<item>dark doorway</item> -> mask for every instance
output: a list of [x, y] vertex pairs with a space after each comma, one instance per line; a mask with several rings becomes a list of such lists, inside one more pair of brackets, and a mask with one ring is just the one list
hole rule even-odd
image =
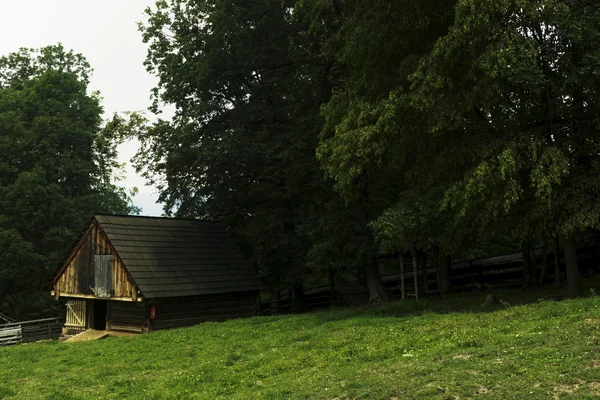
[[106, 326], [107, 310], [108, 302], [104, 300], [94, 300], [94, 329], [99, 330], [106, 330]]

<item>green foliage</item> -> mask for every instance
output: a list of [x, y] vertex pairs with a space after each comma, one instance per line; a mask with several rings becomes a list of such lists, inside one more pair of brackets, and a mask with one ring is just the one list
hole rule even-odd
[[146, 11], [150, 20], [139, 27], [150, 48], [145, 66], [160, 79], [154, 92], [155, 112], [162, 101], [177, 107], [173, 121], [159, 121], [137, 134], [144, 145], [137, 160], [149, 179], [159, 186], [167, 212], [181, 215], [221, 219], [247, 244], [248, 252], [275, 288], [310, 280], [324, 272], [360, 270], [376, 253], [415, 250], [464, 256], [513, 251], [515, 243], [541, 241], [551, 236], [573, 236], [600, 227], [599, 94], [600, 5], [593, 1], [538, 0], [358, 1], [288, 0], [283, 2], [210, 0], [196, 1], [162, 0]]
[[[455, 253], [468, 252], [499, 236], [512, 236], [514, 241], [552, 235], [571, 235], [599, 227], [597, 154], [599, 141], [597, 93], [600, 7], [593, 1], [493, 1], [421, 2], [326, 2], [305, 0], [300, 3], [312, 22], [311, 29], [322, 37], [325, 56], [340, 64], [334, 83], [334, 95], [322, 110], [325, 120], [317, 155], [326, 173], [336, 181], [336, 188], [348, 201], [364, 191], [364, 178], [395, 183], [395, 189], [385, 194], [391, 205], [372, 226], [384, 250], [405, 250], [416, 244], [426, 249], [428, 243]], [[481, 238], [473, 238], [473, 232], [480, 232]]]
[[599, 333], [600, 308], [597, 297], [558, 302], [536, 301], [543, 294], [500, 291], [494, 293], [504, 305], [481, 307], [486, 294], [482, 292], [448, 296], [443, 299], [401, 302], [370, 308], [344, 309], [292, 316], [260, 317], [157, 332], [129, 338], [110, 338], [94, 342], [68, 343], [45, 342], [0, 349], [0, 396], [6, 399], [78, 398], [83, 399], [278, 399], [389, 398], [436, 399], [484, 397], [546, 399], [555, 395], [559, 398], [593, 398], [598, 395], [597, 340]]
[[46, 285], [73, 242], [94, 212], [134, 212], [126, 192], [114, 184], [113, 176], [118, 167], [115, 161], [117, 144], [110, 126], [103, 130], [101, 116], [103, 111], [97, 94], [87, 94], [87, 83], [91, 70], [84, 58], [57, 45], [37, 50], [23, 49], [0, 59], [0, 253], [3, 257], [0, 273], [0, 308], [3, 312], [18, 318], [39, 316], [51, 312], [51, 300]]
[[332, 95], [328, 75], [332, 67], [321, 57], [319, 40], [307, 32], [309, 25], [295, 14], [294, 2], [205, 0], [201, 1], [160, 1], [147, 11], [149, 22], [140, 26], [144, 40], [150, 45], [146, 65], [160, 80], [154, 94], [156, 103], [165, 102], [176, 106], [176, 113], [172, 121], [159, 121], [138, 133], [143, 148], [137, 157], [138, 165], [148, 178], [159, 187], [166, 213], [221, 220], [237, 235], [265, 278], [275, 289], [316, 279], [332, 270], [356, 271], [370, 258], [374, 247], [360, 207], [349, 209], [332, 189], [332, 182], [325, 179], [315, 158], [319, 135], [323, 122], [319, 108]]
[[[582, 204], [577, 186], [582, 183], [594, 194], [597, 183], [589, 174], [596, 175], [594, 164], [587, 161], [596, 150], [598, 139], [596, 102], [587, 98], [598, 89], [598, 81], [594, 75], [587, 75], [599, 61], [596, 55], [599, 21], [586, 16], [599, 14], [598, 6], [589, 2], [564, 2], [552, 1], [530, 2], [516, 1], [471, 3], [464, 1], [457, 5], [454, 29], [438, 42], [413, 76], [413, 104], [430, 115], [428, 126], [432, 132], [460, 126], [479, 136], [478, 141], [482, 149], [477, 156], [478, 160], [446, 194], [446, 205], [456, 209], [460, 218], [477, 208], [482, 220], [494, 221], [516, 208], [512, 215], [526, 224], [543, 227], [547, 219], [560, 221], [560, 226], [552, 228], [567, 233], [597, 226], [599, 216], [594, 207], [585, 207], [573, 213], [561, 211], [571, 204]], [[524, 219], [522, 213], [526, 208], [530, 215]], [[582, 31], [590, 35], [584, 39]]]

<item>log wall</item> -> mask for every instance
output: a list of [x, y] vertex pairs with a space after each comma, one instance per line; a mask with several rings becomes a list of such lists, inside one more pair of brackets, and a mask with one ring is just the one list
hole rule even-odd
[[149, 311], [145, 303], [138, 303], [115, 301], [109, 301], [108, 305], [107, 330], [118, 331], [123, 331], [139, 333], [148, 331]]
[[229, 319], [248, 317], [257, 315], [258, 307], [258, 297], [257, 292], [243, 292], [236, 293], [190, 298], [190, 297], [171, 299], [165, 299], [159, 302], [153, 304], [156, 308], [156, 318], [151, 321], [151, 329], [153, 330], [189, 326], [208, 321], [221, 321]]

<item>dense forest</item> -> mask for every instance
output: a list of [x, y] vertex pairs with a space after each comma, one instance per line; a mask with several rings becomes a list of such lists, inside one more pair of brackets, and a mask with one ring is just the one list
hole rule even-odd
[[[303, 287], [336, 277], [364, 281], [373, 303], [391, 299], [381, 282], [379, 260], [385, 255], [401, 255], [439, 265], [443, 290], [449, 290], [450, 260], [523, 250], [526, 255], [535, 247], [564, 250], [568, 295], [581, 294], [576, 245], [583, 237], [600, 239], [600, 4], [592, 0], [362, 0], [157, 0], [138, 29], [149, 48], [145, 67], [159, 82], [152, 94], [152, 122], [136, 114], [102, 123], [99, 97], [85, 93], [89, 66], [82, 57], [54, 46], [37, 53], [18, 53], [0, 59], [0, 251], [4, 255], [0, 275], [0, 306], [17, 312], [18, 294], [41, 286], [91, 212], [133, 212], [126, 193], [115, 184], [115, 145], [126, 136], [137, 136], [142, 146], [134, 161], [149, 182], [159, 188], [166, 215], [221, 220], [233, 231], [275, 294], [285, 288], [301, 294]], [[531, 288], [545, 282], [524, 256], [523, 288]], [[166, 104], [176, 109], [173, 118], [162, 118], [160, 109]]]
[[[439, 264], [442, 277], [449, 277], [449, 258], [491, 254], [558, 244], [564, 249], [569, 295], [576, 296], [581, 291], [576, 255], [576, 240], [596, 233], [600, 225], [599, 131], [600, 37], [600, 5], [591, 0], [365, 1], [324, 0], [194, 1], [158, 1], [140, 28], [149, 49], [146, 66], [160, 81], [154, 92], [155, 108], [164, 103], [176, 106], [175, 118], [148, 125], [139, 135], [144, 147], [138, 155], [138, 166], [161, 190], [166, 212], [173, 215], [220, 219], [236, 232], [273, 289], [296, 288], [331, 274], [357, 277], [367, 283], [372, 303], [389, 299], [381, 283], [377, 259], [384, 254], [404, 254]], [[524, 288], [536, 286], [543, 277], [534, 274], [525, 256]]]

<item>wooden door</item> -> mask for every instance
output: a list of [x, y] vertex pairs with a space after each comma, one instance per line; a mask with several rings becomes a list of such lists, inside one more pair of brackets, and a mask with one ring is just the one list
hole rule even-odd
[[94, 255], [95, 288], [94, 289], [95, 297], [100, 298], [107, 298], [111, 297], [112, 287], [112, 255]]
[[79, 300], [69, 299], [66, 304], [67, 309], [65, 327], [69, 330], [86, 330], [86, 300]]

